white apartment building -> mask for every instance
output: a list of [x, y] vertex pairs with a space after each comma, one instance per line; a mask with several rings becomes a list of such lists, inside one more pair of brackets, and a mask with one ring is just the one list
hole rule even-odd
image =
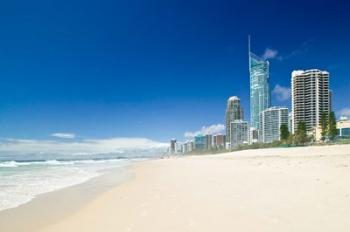
[[292, 89], [292, 133], [295, 133], [297, 127], [300, 122], [305, 122], [307, 131], [311, 134], [320, 124], [322, 112], [329, 114], [331, 110], [331, 101], [329, 81], [329, 72], [316, 69], [312, 69], [304, 71], [304, 70], [293, 71], [291, 75], [292, 77], [291, 83]]
[[264, 143], [269, 143], [280, 140], [280, 128], [283, 124], [287, 126], [288, 126], [288, 108], [284, 107], [272, 107], [265, 110], [260, 113], [260, 130], [259, 134], [260, 136], [260, 141]]
[[241, 120], [234, 120], [234, 121], [230, 123], [230, 140], [231, 138], [230, 145], [229, 144], [231, 150], [235, 148], [239, 145], [244, 144], [248, 144], [248, 122]]

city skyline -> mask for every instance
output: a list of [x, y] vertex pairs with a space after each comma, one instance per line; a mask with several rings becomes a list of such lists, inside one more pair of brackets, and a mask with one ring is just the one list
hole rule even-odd
[[[350, 23], [346, 18], [346, 4], [335, 4], [330, 1], [304, 2], [301, 9], [298, 1], [284, 5], [276, 1], [245, 3], [234, 3], [226, 1], [212, 2], [208, 1], [181, 3], [150, 1], [137, 1], [122, 3], [104, 1], [100, 3], [72, 1], [68, 7], [45, 2], [23, 3], [23, 10], [17, 10], [14, 6], [16, 2], [5, 3], [1, 10], [2, 27], [0, 49], [0, 75], [2, 90], [0, 96], [0, 138], [40, 140], [85, 140], [91, 138], [138, 137], [165, 142], [174, 137], [181, 139], [186, 134], [195, 133], [204, 126], [204, 130], [220, 131], [225, 123], [224, 114], [229, 96], [238, 96], [245, 111], [244, 118], [249, 119], [249, 68], [247, 52], [247, 36], [252, 35], [252, 51], [270, 61], [270, 83], [272, 105], [287, 106], [290, 110], [290, 74], [294, 70], [315, 68], [330, 71], [330, 81], [333, 92], [333, 108], [338, 115], [350, 115], [350, 107], [347, 101], [350, 84], [348, 55], [350, 51]], [[84, 10], [78, 11], [83, 4]]]

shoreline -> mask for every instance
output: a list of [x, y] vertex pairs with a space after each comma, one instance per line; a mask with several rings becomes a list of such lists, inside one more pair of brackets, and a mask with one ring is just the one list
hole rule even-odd
[[[107, 191], [132, 178], [132, 167], [139, 162], [135, 162], [127, 165], [128, 166], [108, 169], [100, 171], [105, 172], [105, 173], [81, 183], [38, 195], [30, 201], [13, 208], [11, 208], [0, 211], [0, 229], [6, 231], [14, 231], [19, 232], [32, 231], [36, 231], [41, 228], [61, 220], [68, 216], [73, 214], [78, 211], [95, 198]], [[41, 220], [44, 214], [45, 216], [45, 221]], [[19, 220], [22, 223], [18, 223]]]
[[[221, 231], [267, 231], [271, 232], [284, 231], [348, 231], [350, 227], [348, 219], [350, 212], [350, 187], [347, 183], [350, 176], [350, 145], [334, 145], [318, 147], [278, 148], [252, 150], [210, 155], [198, 155], [174, 157], [137, 162], [125, 168], [123, 175], [110, 173], [109, 177], [101, 176], [82, 184], [45, 194], [29, 203], [12, 210], [12, 215], [5, 217], [0, 211], [0, 228], [6, 231], [41, 231], [45, 232], [74, 231], [112, 231], [137, 231], [167, 232], [190, 231], [207, 232], [216, 230]], [[115, 180], [117, 176], [124, 177], [119, 181]], [[107, 179], [109, 179], [109, 184], [103, 184]], [[75, 201], [83, 196], [80, 202]], [[64, 204], [70, 207], [65, 208]]]

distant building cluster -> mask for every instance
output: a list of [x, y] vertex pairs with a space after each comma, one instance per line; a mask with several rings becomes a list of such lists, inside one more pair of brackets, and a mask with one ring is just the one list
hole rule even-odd
[[173, 154], [183, 154], [195, 152], [201, 152], [216, 151], [225, 150], [226, 139], [226, 135], [219, 134], [215, 135], [208, 134], [206, 135], [198, 135], [194, 136], [193, 140], [191, 140], [181, 143], [179, 143], [174, 139], [171, 140], [170, 153]]
[[[284, 125], [290, 133], [294, 134], [301, 122], [305, 124], [307, 135], [313, 137], [316, 142], [322, 140], [322, 129], [321, 127], [323, 114], [329, 115], [332, 111], [332, 92], [330, 89], [330, 76], [329, 72], [317, 69], [303, 70], [296, 70], [291, 73], [291, 112], [287, 107], [275, 106], [271, 106], [271, 93], [269, 83], [269, 61], [263, 58], [258, 56], [250, 51], [250, 40], [249, 43], [249, 63], [250, 85], [250, 123], [244, 119], [244, 111], [239, 97], [235, 96], [230, 97], [227, 101], [225, 120], [225, 129], [226, 135], [219, 134], [215, 135], [207, 134], [194, 136], [193, 140], [187, 141], [183, 143], [177, 143], [176, 140], [171, 140], [170, 153], [186, 153], [225, 150], [233, 150], [241, 145], [259, 143], [272, 143], [281, 139], [281, 126]], [[350, 119], [342, 117], [337, 123], [338, 136], [342, 138], [350, 138]]]

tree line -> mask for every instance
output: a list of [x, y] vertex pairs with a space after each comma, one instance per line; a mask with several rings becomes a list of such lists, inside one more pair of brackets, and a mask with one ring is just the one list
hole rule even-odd
[[[314, 140], [313, 136], [308, 136], [307, 134], [307, 130], [305, 122], [299, 122], [296, 130], [294, 134], [291, 134], [289, 131], [288, 125], [284, 124], [281, 125], [280, 130], [280, 139], [282, 143], [288, 144], [303, 145], [310, 142], [310, 141]], [[323, 142], [328, 141], [334, 141], [337, 135], [336, 121], [336, 117], [333, 111], [328, 114], [324, 112], [321, 116], [321, 139]]]

